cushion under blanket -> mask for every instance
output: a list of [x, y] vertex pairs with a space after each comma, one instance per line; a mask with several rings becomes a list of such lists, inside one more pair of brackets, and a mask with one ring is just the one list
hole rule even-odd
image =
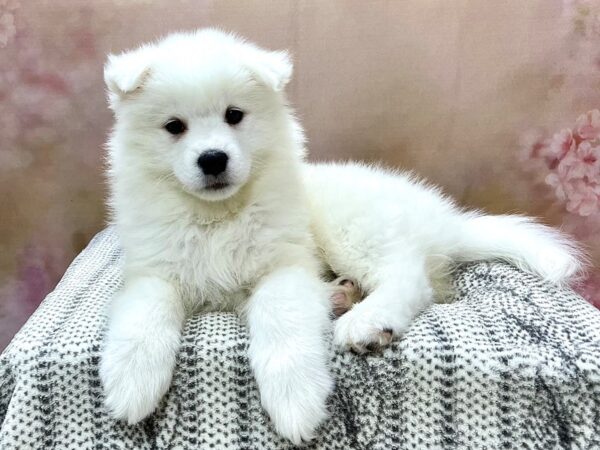
[[[320, 428], [317, 438], [306, 447], [317, 449], [494, 448], [600, 448], [600, 313], [571, 291], [551, 286], [508, 265], [496, 262], [464, 265], [454, 274], [455, 298], [453, 303], [432, 306], [417, 318], [407, 334], [380, 354], [360, 355], [331, 349], [331, 367], [336, 379], [336, 388], [329, 400], [330, 419]], [[99, 355], [107, 322], [106, 305], [121, 284], [122, 255], [113, 229], [101, 232], [73, 263], [54, 292], [49, 295], [0, 358], [0, 449], [171, 449], [286, 449], [292, 446], [277, 435], [261, 407], [257, 388], [247, 361], [247, 330], [235, 315], [226, 313], [198, 315], [188, 320], [171, 388], [155, 414], [133, 427], [109, 418], [103, 406], [103, 393], [98, 374]]]

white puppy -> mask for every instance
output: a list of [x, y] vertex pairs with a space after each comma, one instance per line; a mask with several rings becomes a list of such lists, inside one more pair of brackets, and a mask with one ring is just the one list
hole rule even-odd
[[104, 71], [116, 122], [109, 143], [111, 201], [114, 219], [125, 254], [124, 287], [113, 301], [100, 372], [106, 394], [106, 404], [115, 416], [134, 424], [152, 412], [170, 385], [185, 316], [198, 309], [209, 310], [237, 309], [245, 314], [250, 334], [249, 357], [260, 390], [262, 402], [279, 433], [296, 443], [309, 437], [326, 415], [325, 401], [334, 384], [328, 370], [328, 353], [324, 335], [330, 325], [328, 287], [320, 278], [320, 265], [310, 231], [309, 216], [302, 183], [303, 136], [281, 92], [291, 76], [291, 65], [286, 53], [268, 52], [212, 29], [189, 34], [178, 34], [128, 53], [110, 57]]
[[404, 176], [358, 165], [310, 165], [303, 162], [303, 133], [287, 105], [283, 90], [293, 71], [286, 53], [266, 51], [213, 29], [193, 33], [173, 35], [161, 41], [109, 59], [104, 73], [116, 122], [109, 144], [111, 208], [125, 254], [124, 287], [114, 300], [100, 369], [108, 407], [115, 417], [135, 423], [152, 412], [170, 385], [184, 319], [195, 310], [238, 310], [246, 317], [250, 335], [249, 358], [260, 389], [262, 403], [279, 433], [296, 443], [311, 438], [316, 427], [327, 416], [325, 402], [333, 384], [327, 368], [326, 333], [330, 323], [329, 289], [320, 277], [325, 267], [357, 280], [368, 296], [335, 323], [335, 343], [360, 350], [388, 343], [392, 334], [404, 332], [416, 314], [433, 300], [430, 280], [451, 261], [503, 258], [556, 283], [574, 274], [579, 268], [576, 251], [559, 233], [523, 218], [482, 216], [461, 212], [436, 191]]

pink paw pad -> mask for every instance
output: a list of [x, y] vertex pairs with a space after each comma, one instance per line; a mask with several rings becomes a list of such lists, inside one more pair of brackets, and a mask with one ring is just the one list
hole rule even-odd
[[332, 282], [333, 288], [330, 298], [332, 305], [332, 310], [335, 317], [339, 317], [351, 309], [354, 304], [362, 300], [363, 294], [356, 281], [350, 279], [345, 277], [340, 277]]

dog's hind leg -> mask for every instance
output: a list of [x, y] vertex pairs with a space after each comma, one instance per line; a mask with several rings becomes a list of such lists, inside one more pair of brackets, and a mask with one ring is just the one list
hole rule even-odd
[[339, 277], [330, 283], [331, 291], [330, 299], [332, 306], [332, 312], [334, 317], [339, 317], [344, 314], [352, 308], [354, 304], [362, 300], [364, 296], [362, 291], [357, 281], [347, 277]]
[[413, 251], [406, 248], [394, 253], [392, 258], [388, 258], [378, 267], [374, 267], [374, 287], [362, 302], [355, 304], [352, 309], [343, 315], [335, 322], [334, 341], [337, 345], [354, 350], [361, 353], [378, 349], [388, 344], [391, 340], [393, 334], [401, 334], [408, 328], [415, 316], [433, 302], [433, 292], [428, 278], [425, 257], [421, 251]]

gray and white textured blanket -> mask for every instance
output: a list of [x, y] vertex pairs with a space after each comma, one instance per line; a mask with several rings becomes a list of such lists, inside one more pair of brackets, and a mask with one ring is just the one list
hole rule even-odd
[[[572, 292], [547, 285], [503, 263], [480, 263], [463, 266], [455, 275], [455, 302], [432, 306], [417, 319], [406, 335], [381, 354], [359, 355], [331, 350], [331, 365], [338, 384], [329, 401], [330, 417], [308, 448], [319, 449], [527, 448], [532, 449], [575, 448], [600, 448], [600, 313]], [[234, 314], [202, 314], [188, 320], [171, 389], [155, 414], [134, 427], [113, 420], [106, 414], [98, 371], [99, 353], [106, 324], [105, 306], [121, 283], [121, 252], [112, 229], [100, 233], [73, 263], [54, 292], [50, 294], [0, 358], [0, 449], [286, 449], [292, 446], [277, 436], [260, 405], [259, 396], [246, 356], [247, 331]]]

